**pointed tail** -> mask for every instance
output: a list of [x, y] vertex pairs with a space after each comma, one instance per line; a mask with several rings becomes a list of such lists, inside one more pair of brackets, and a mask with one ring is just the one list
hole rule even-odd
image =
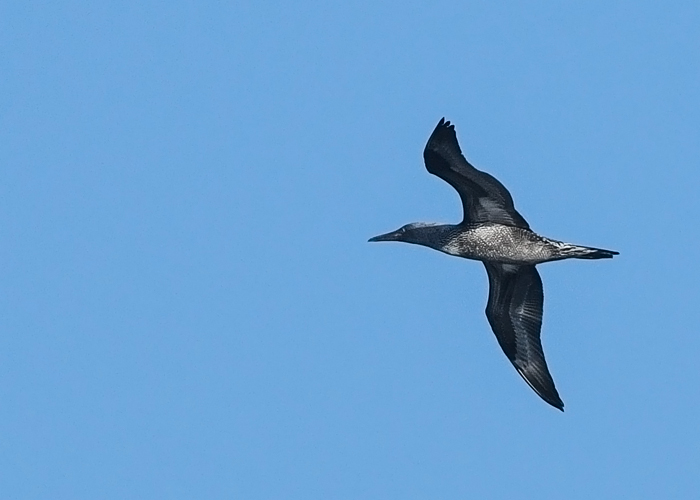
[[571, 245], [570, 247], [564, 250], [565, 258], [592, 259], [596, 259], [611, 258], [616, 255], [619, 255], [619, 252], [615, 251], [591, 247], [580, 246], [576, 245]]

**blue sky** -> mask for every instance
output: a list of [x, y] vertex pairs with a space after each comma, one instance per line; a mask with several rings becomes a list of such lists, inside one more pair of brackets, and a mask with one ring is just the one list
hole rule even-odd
[[[0, 279], [0, 488], [5, 498], [116, 498], [366, 499], [479, 498], [492, 499], [693, 498], [700, 487], [700, 339], [697, 333], [700, 159], [700, 5], [696, 2], [442, 2], [301, 2], [7, 2], [0, 6]], [[544, 348], [566, 410], [563, 414], [543, 403], [516, 374], [499, 348], [484, 316], [488, 282], [482, 265], [414, 246], [366, 243], [367, 238], [413, 221], [458, 222], [462, 209], [451, 187], [424, 171], [421, 152], [431, 131], [442, 116], [453, 121], [467, 158], [505, 183], [532, 229], [553, 238], [621, 251], [613, 261], [564, 261], [540, 266], [545, 288]]]

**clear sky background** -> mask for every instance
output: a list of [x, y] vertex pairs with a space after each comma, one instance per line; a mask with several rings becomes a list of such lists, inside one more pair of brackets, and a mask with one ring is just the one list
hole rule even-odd
[[[700, 217], [700, 2], [383, 2], [3, 2], [0, 13], [0, 492], [11, 499], [430, 499], [696, 498], [700, 489], [700, 336], [698, 330]], [[425, 172], [421, 150], [442, 116], [454, 122], [467, 158], [505, 183], [532, 229], [554, 238], [621, 251], [614, 260], [557, 262], [540, 266], [545, 288], [544, 348], [567, 412], [551, 409], [528, 388], [502, 354], [484, 316], [488, 282], [482, 265], [411, 245], [366, 243], [368, 238], [414, 221], [457, 222], [462, 215], [458, 197], [447, 184]]]

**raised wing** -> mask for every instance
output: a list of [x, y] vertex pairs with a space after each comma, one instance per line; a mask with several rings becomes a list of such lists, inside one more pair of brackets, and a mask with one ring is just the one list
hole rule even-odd
[[507, 189], [494, 177], [473, 167], [464, 157], [458, 143], [454, 126], [442, 118], [430, 137], [424, 151], [424, 159], [428, 171], [444, 180], [457, 190], [462, 201], [464, 212], [463, 223], [476, 223], [491, 222], [530, 229], [523, 217], [515, 210], [512, 198]]
[[518, 372], [530, 386], [544, 401], [563, 411], [563, 403], [558, 394], [546, 364], [540, 338], [543, 308], [543, 291], [541, 279], [535, 267], [530, 265], [516, 265], [493, 262], [484, 262], [488, 274], [490, 287], [486, 315], [501, 347]]

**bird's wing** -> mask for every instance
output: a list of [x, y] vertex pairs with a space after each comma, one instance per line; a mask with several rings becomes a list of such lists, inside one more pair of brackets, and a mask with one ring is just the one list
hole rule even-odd
[[558, 394], [544, 358], [540, 337], [543, 308], [543, 291], [541, 279], [535, 267], [531, 265], [516, 265], [493, 262], [484, 262], [488, 274], [490, 287], [486, 315], [501, 347], [518, 372], [537, 394], [549, 404], [563, 411], [563, 403]]
[[428, 171], [444, 180], [457, 190], [462, 201], [464, 212], [464, 223], [474, 223], [491, 222], [530, 229], [527, 222], [516, 210], [511, 196], [507, 189], [494, 177], [473, 167], [464, 157], [457, 140], [454, 125], [442, 118], [431, 135], [424, 151], [424, 160]]

